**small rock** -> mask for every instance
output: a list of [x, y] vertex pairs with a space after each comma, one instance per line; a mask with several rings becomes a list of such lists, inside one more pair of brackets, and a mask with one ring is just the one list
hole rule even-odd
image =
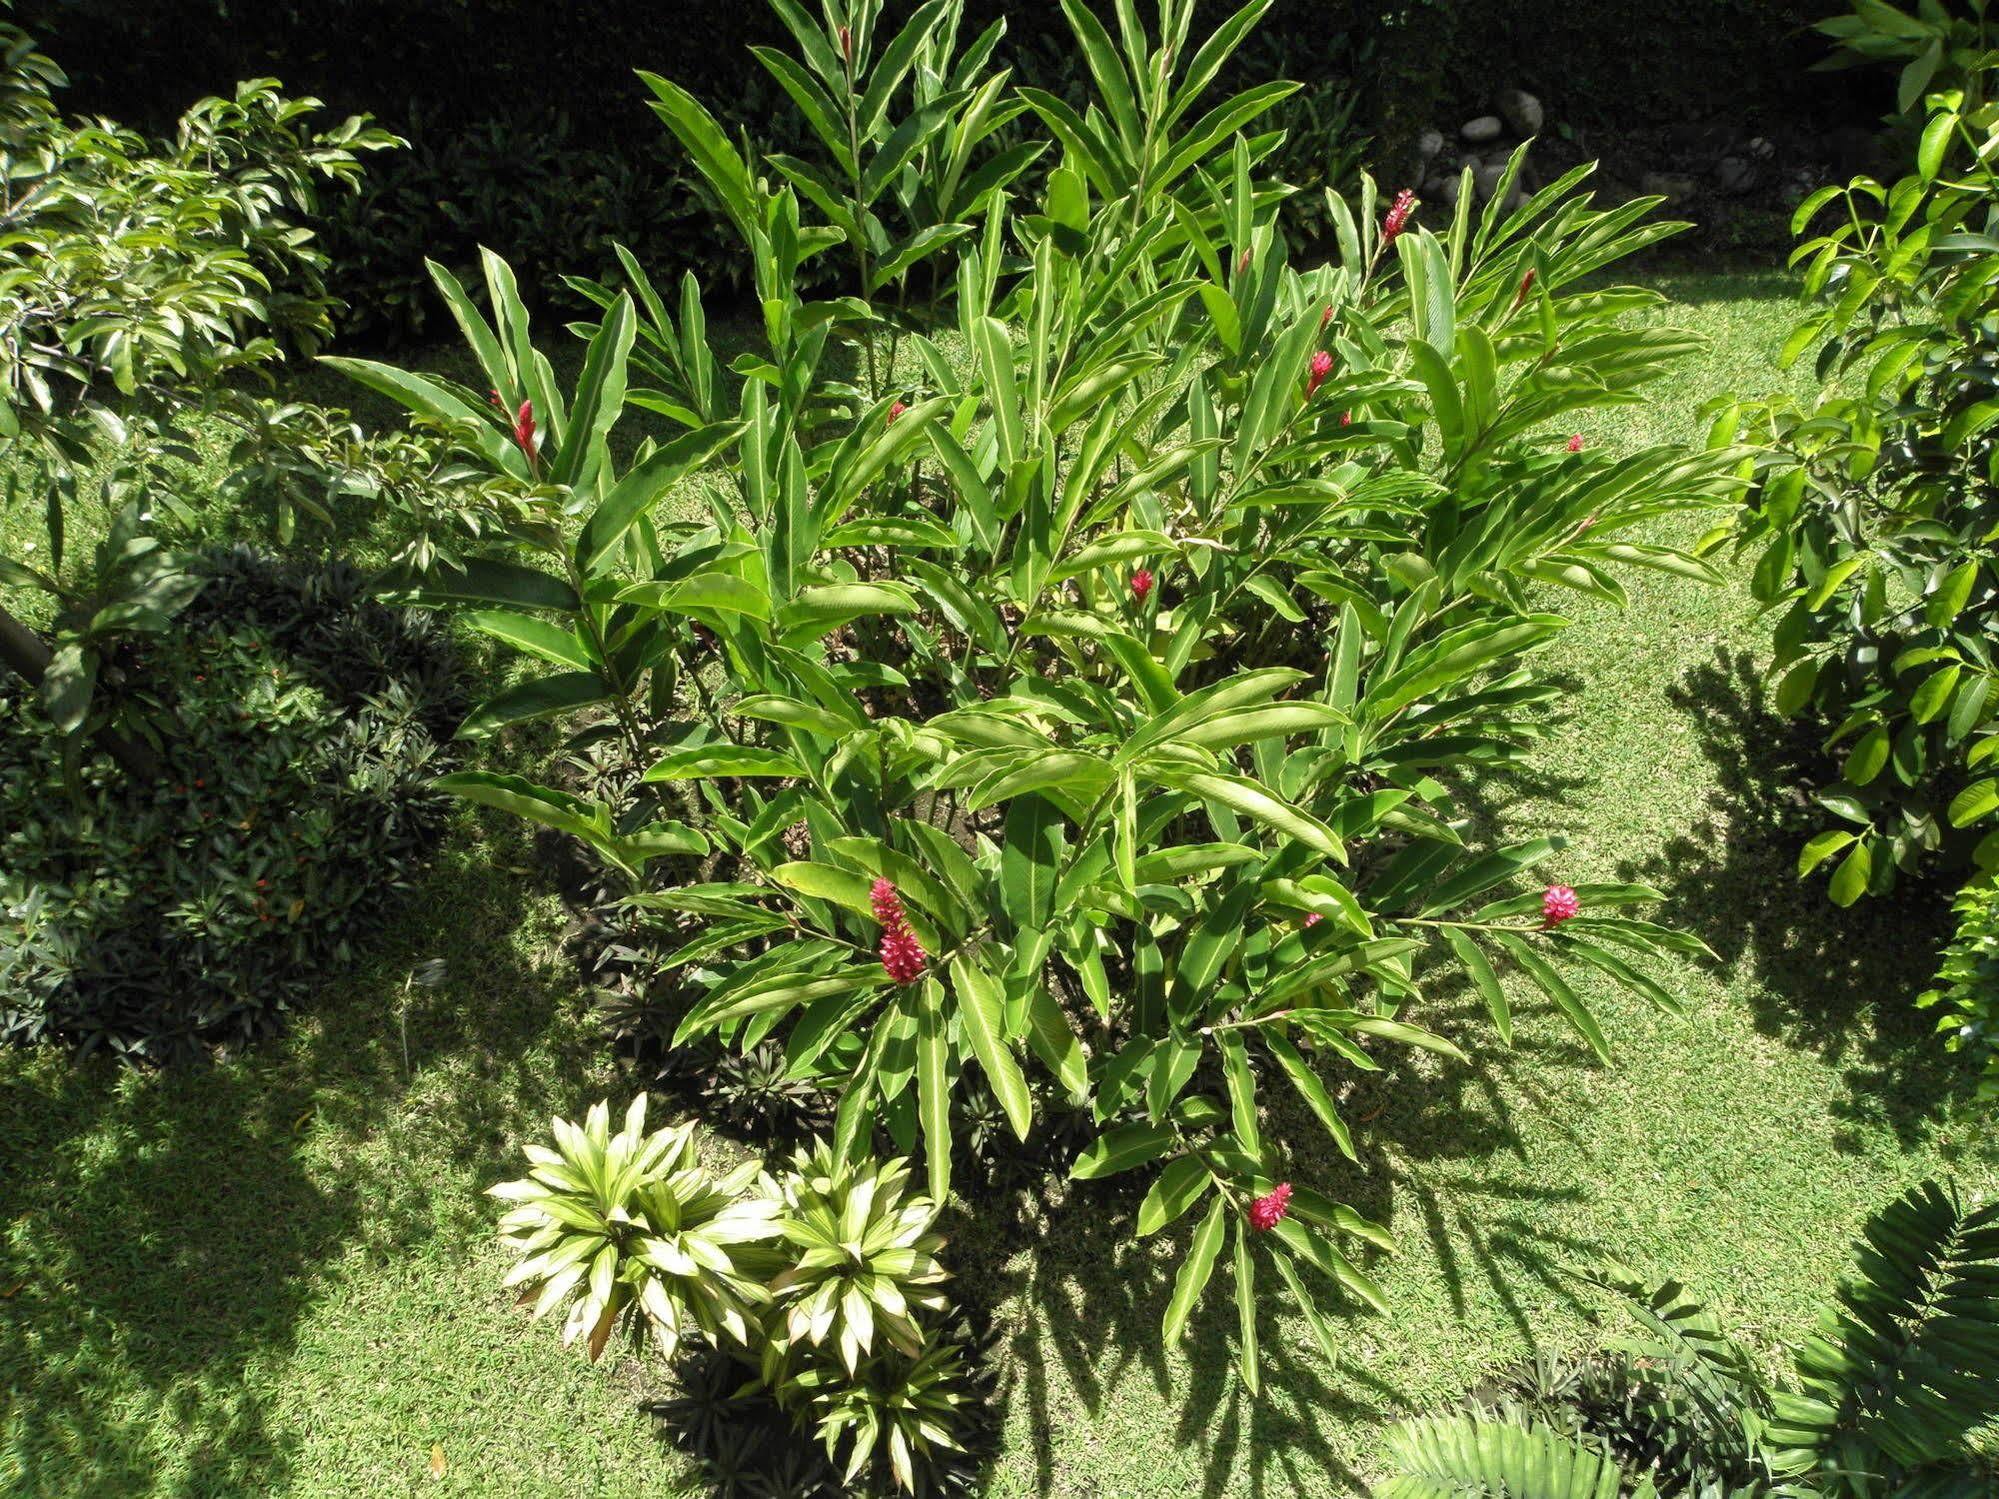
[[1490, 201], [1497, 191], [1506, 171], [1506, 164], [1502, 162], [1495, 162], [1481, 166], [1475, 173], [1475, 184], [1478, 202], [1483, 203]]
[[1759, 136], [1751, 139], [1747, 144], [1747, 150], [1750, 156], [1759, 160], [1769, 160], [1774, 154], [1776, 146], [1766, 137]]
[[1461, 127], [1461, 135], [1464, 140], [1475, 143], [1480, 143], [1496, 140], [1501, 134], [1504, 128], [1503, 122], [1498, 116], [1486, 115], [1468, 121]]
[[1445, 145], [1445, 139], [1441, 131], [1433, 128], [1424, 130], [1417, 140], [1417, 150], [1421, 159], [1426, 162], [1434, 159], [1441, 155]]
[[1679, 174], [1659, 172], [1648, 172], [1641, 177], [1640, 188], [1642, 195], [1663, 197], [1669, 204], [1677, 206], [1690, 200], [1697, 192], [1697, 185], [1691, 177]]
[[1726, 194], [1743, 194], [1754, 186], [1758, 175], [1755, 166], [1744, 157], [1730, 156], [1722, 159], [1718, 164], [1714, 173], [1717, 186]]
[[1495, 101], [1497, 107], [1506, 124], [1517, 136], [1528, 137], [1539, 134], [1545, 122], [1545, 112], [1538, 98], [1520, 89], [1508, 89], [1501, 92]]
[[1459, 176], [1452, 174], [1440, 174], [1425, 184], [1422, 191], [1423, 198], [1444, 208], [1454, 208], [1460, 195], [1461, 181]]

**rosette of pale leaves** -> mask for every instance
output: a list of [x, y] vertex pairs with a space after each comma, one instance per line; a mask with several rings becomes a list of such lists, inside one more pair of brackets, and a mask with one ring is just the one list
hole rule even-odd
[[847, 1446], [842, 1481], [852, 1484], [877, 1452], [885, 1453], [898, 1485], [915, 1493], [918, 1472], [943, 1455], [963, 1450], [955, 1434], [959, 1410], [967, 1401], [968, 1370], [960, 1347], [946, 1343], [928, 1349], [912, 1360], [892, 1352], [867, 1359], [851, 1374], [820, 1364], [795, 1375], [789, 1391], [803, 1396], [830, 1460], [841, 1465], [841, 1446]]
[[947, 1299], [935, 1288], [946, 1276], [936, 1257], [944, 1239], [930, 1230], [938, 1208], [927, 1197], [909, 1195], [907, 1159], [859, 1164], [842, 1163], [826, 1143], [795, 1156], [793, 1173], [781, 1183], [780, 1233], [797, 1254], [796, 1261], [774, 1279], [770, 1287], [784, 1316], [781, 1336], [792, 1344], [834, 1345], [850, 1375], [875, 1348], [878, 1335], [910, 1359], [921, 1356], [924, 1339], [916, 1314], [946, 1310]]
[[550, 1121], [557, 1148], [528, 1143], [529, 1176], [488, 1189], [492, 1195], [515, 1205], [501, 1219], [500, 1232], [520, 1256], [504, 1284], [521, 1287], [539, 1317], [567, 1303], [563, 1335], [565, 1346], [582, 1336], [590, 1359], [597, 1360], [618, 1325], [642, 1322], [662, 1351], [670, 1357], [690, 1327], [717, 1343], [725, 1336], [745, 1345], [752, 1339], [751, 1315], [771, 1298], [761, 1282], [773, 1261], [754, 1247], [777, 1237], [776, 1202], [747, 1192], [759, 1173], [754, 1160], [718, 1178], [698, 1162], [696, 1124], [646, 1133], [646, 1097], [641, 1093], [627, 1112], [622, 1130], [612, 1135], [607, 1103], [594, 1105], [581, 1126], [558, 1118]]

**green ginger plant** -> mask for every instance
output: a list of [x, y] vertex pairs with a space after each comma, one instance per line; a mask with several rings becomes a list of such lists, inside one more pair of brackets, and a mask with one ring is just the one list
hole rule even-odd
[[[875, 314], [800, 293], [799, 269], [847, 239], [788, 172], [761, 176], [691, 97], [654, 88], [664, 115], [747, 242], [760, 292], [763, 344], [722, 371], [691, 279], [672, 311], [636, 264], [624, 289], [599, 286], [584, 373], [565, 411], [503, 265], [488, 259], [490, 324], [449, 277], [438, 278], [496, 397], [373, 364], [343, 367], [458, 434], [464, 458], [536, 508], [507, 551], [399, 580], [426, 599], [480, 605], [473, 622], [558, 668], [474, 711], [472, 736], [548, 716], [571, 720], [569, 746], [622, 745], [639, 790], [625, 805], [489, 770], [450, 777], [454, 791], [578, 835], [629, 879], [628, 908], [680, 937], [656, 962], [681, 1039], [782, 1046], [787, 1073], [838, 1093], [833, 1156], [856, 1161], [881, 1137], [923, 1162], [932, 1201], [949, 1193], [958, 1114], [981, 1078], [1022, 1140], [1036, 1128], [1030, 1065], [1096, 1123], [1074, 1174], [1154, 1173], [1138, 1226], [1156, 1233], [1201, 1210], [1164, 1329], [1177, 1337], [1231, 1239], [1245, 1379], [1255, 1387], [1257, 1269], [1287, 1286], [1330, 1348], [1309, 1280], [1379, 1306], [1367, 1260], [1387, 1234], [1292, 1176], [1267, 1089], [1293, 1094], [1346, 1155], [1362, 1151], [1339, 1099], [1346, 1076], [1387, 1067], [1401, 1045], [1463, 1059], [1421, 1016], [1434, 974], [1461, 967], [1507, 1042], [1520, 983], [1542, 993], [1600, 1056], [1609, 1046], [1567, 974], [1583, 968], [1673, 1009], [1645, 959], [1702, 948], [1631, 913], [1655, 893], [1619, 885], [1518, 889], [1560, 846], [1471, 847], [1452, 771], [1522, 759], [1552, 690], [1532, 660], [1567, 624], [1530, 591], [1550, 583], [1617, 600], [1627, 566], [1712, 575], [1700, 561], [1632, 534], [1662, 513], [1719, 506], [1740, 490], [1737, 451], [1596, 454], [1550, 426], [1575, 411], [1630, 403], [1692, 340], [1625, 322], [1657, 297], [1597, 284], [1604, 268], [1672, 231], [1644, 202], [1598, 211], [1573, 172], [1527, 199], [1426, 229], [1413, 198], [1331, 200], [1341, 257], [1305, 273], [1290, 267], [1274, 222], [1282, 192], [1256, 176], [1271, 143], [1238, 136], [1287, 86], [1253, 88], [1187, 124], [1190, 109], [1265, 8], [1256, 0], [1190, 48], [1191, 7], [1172, 0], [1154, 38], [1122, 7], [1122, 53], [1078, 6], [1070, 13], [1102, 97], [1085, 112], [1023, 92], [1063, 150], [1036, 204], [987, 193], [977, 230], [938, 247], [950, 321], [915, 327], [860, 390], [828, 358], [835, 333]], [[602, 444], [624, 402], [665, 417], [674, 431], [619, 470]]]

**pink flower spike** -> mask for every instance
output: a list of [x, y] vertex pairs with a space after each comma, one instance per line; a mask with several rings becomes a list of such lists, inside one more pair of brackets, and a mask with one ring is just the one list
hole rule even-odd
[[1566, 445], [1568, 452], [1572, 454], [1582, 452], [1584, 445], [1584, 441], [1582, 435], [1578, 433], [1570, 436]]
[[1323, 920], [1322, 914], [1317, 912], [1310, 912], [1304, 918], [1302, 924], [1304, 928], [1309, 929]]
[[531, 462], [538, 458], [535, 444], [536, 427], [531, 400], [524, 399], [521, 403], [514, 422], [513, 436], [516, 443]]
[[1328, 303], [1322, 311], [1319, 325], [1322, 332], [1328, 327], [1334, 316], [1334, 307]]
[[1133, 595], [1139, 605], [1143, 606], [1155, 584], [1155, 575], [1148, 569], [1141, 567], [1132, 574], [1130, 584]]
[[1342, 414], [1340, 426], [1344, 427], [1351, 426], [1353, 417], [1351, 410]]
[[901, 924], [906, 917], [898, 893], [892, 883], [885, 878], [876, 878], [871, 885], [870, 896], [871, 906], [875, 919], [884, 926]]
[[1381, 247], [1385, 252], [1404, 231], [1416, 207], [1416, 197], [1411, 189], [1403, 189], [1397, 195], [1383, 221]]
[[909, 927], [899, 895], [892, 883], [884, 878], [876, 878], [870, 889], [871, 910], [883, 929], [879, 950], [882, 967], [896, 983], [907, 984], [921, 976], [925, 966], [925, 951]]
[[1288, 1205], [1293, 1189], [1289, 1183], [1281, 1183], [1271, 1192], [1254, 1200], [1248, 1209], [1248, 1219], [1253, 1230], [1259, 1233], [1268, 1232], [1288, 1214]]
[[1310, 365], [1306, 395], [1308, 401], [1314, 397], [1321, 386], [1330, 375], [1334, 367], [1334, 361], [1331, 353], [1320, 351], [1313, 355]]
[[1575, 917], [1580, 912], [1580, 898], [1573, 888], [1562, 885], [1552, 885], [1543, 893], [1542, 910], [1545, 927], [1553, 928]]
[[898, 984], [908, 984], [922, 976], [925, 966], [925, 953], [917, 939], [904, 927], [884, 931], [880, 944], [880, 957], [885, 973]]
[[903, 415], [907, 408], [903, 401], [897, 400], [892, 403], [888, 411], [887, 420], [888, 424], [892, 424]]

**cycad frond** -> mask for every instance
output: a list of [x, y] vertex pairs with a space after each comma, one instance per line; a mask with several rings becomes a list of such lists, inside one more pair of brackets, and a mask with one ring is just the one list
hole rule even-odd
[[1376, 1487], [1376, 1499], [1654, 1499], [1655, 1490], [1647, 1479], [1627, 1489], [1625, 1476], [1611, 1458], [1540, 1422], [1523, 1426], [1475, 1415], [1423, 1417], [1396, 1426], [1389, 1436], [1389, 1458], [1395, 1474]]
[[1965, 1438], [1999, 1413], [1999, 1203], [1968, 1211], [1953, 1192], [1930, 1180], [1870, 1219], [1855, 1255], [1855, 1273], [1839, 1288], [1838, 1304], [1794, 1355], [1805, 1393], [1778, 1396], [1770, 1438], [1822, 1474], [1873, 1475], [1879, 1484], [1844, 1482], [1850, 1491], [1931, 1497], [1994, 1492], [1989, 1476], [1960, 1489], [1954, 1476], [1923, 1470], [1977, 1466], [1966, 1454]]

